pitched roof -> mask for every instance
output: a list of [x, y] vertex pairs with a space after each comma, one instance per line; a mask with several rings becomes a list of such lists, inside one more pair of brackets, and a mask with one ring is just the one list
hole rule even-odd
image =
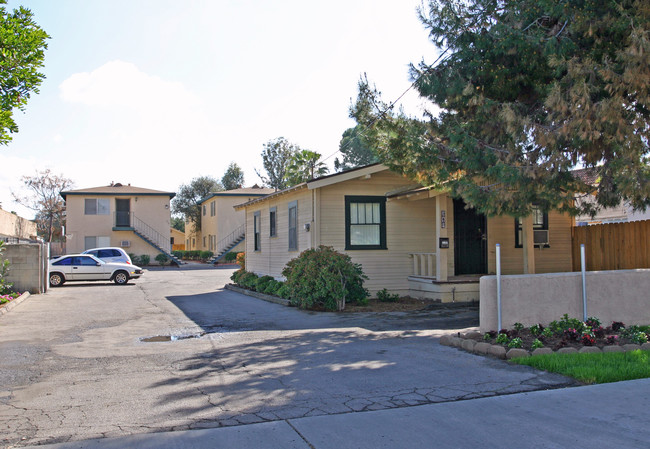
[[253, 204], [265, 201], [272, 198], [306, 188], [315, 189], [364, 176], [370, 176], [371, 174], [386, 170], [389, 168], [379, 163], [377, 163], [342, 171], [342, 172], [315, 178], [286, 189], [274, 192], [265, 196], [251, 200], [246, 203], [234, 206], [235, 210], [239, 210]]
[[590, 167], [592, 168], [587, 168], [572, 170], [571, 172], [574, 176], [578, 178], [583, 182], [588, 185], [596, 185], [598, 182], [599, 175], [596, 167]]
[[214, 197], [235, 197], [239, 196], [246, 197], [262, 197], [274, 193], [276, 189], [261, 187], [255, 185], [251, 187], [234, 189], [223, 191], [213, 192], [208, 195], [200, 200], [199, 203], [202, 203]]
[[60, 192], [60, 194], [65, 200], [67, 195], [87, 195], [110, 196], [131, 196], [135, 195], [148, 196], [168, 196], [172, 198], [177, 194], [174, 192], [168, 192], [144, 188], [128, 185], [123, 185], [119, 183], [112, 184], [114, 185], [96, 187], [64, 191]]

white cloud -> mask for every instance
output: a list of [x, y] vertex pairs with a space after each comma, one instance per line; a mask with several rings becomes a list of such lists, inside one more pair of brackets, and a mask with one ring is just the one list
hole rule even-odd
[[167, 81], [140, 71], [134, 64], [117, 60], [109, 62], [90, 72], [75, 73], [61, 83], [59, 87], [62, 99], [67, 102], [84, 104], [89, 106], [116, 107], [125, 107], [146, 112], [153, 112], [171, 106], [179, 106], [183, 109], [195, 107], [200, 103], [198, 97], [186, 89], [182, 83]]

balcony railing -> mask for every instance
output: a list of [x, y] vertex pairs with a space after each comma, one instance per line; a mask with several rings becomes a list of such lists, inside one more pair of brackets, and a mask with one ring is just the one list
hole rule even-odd
[[410, 255], [413, 259], [413, 276], [419, 276], [434, 277], [436, 273], [436, 253], [410, 253]]

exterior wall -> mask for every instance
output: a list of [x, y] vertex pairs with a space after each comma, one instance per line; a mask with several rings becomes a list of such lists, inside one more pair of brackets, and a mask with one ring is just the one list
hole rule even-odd
[[361, 263], [364, 272], [369, 278], [365, 284], [373, 296], [383, 288], [395, 293], [407, 294], [409, 290], [408, 276], [412, 274], [413, 262], [408, 253], [423, 252], [435, 252], [437, 239], [435, 235], [435, 199], [417, 201], [399, 200], [389, 200], [386, 204], [386, 238], [387, 250], [345, 250], [345, 195], [385, 196], [389, 192], [405, 186], [412, 185], [412, 181], [388, 171], [372, 174], [369, 179], [357, 179], [335, 184], [321, 188], [319, 205], [320, 217], [320, 242], [325, 245], [332, 246], [338, 251], [347, 253], [355, 263]]
[[185, 220], [185, 249], [189, 251], [190, 250], [201, 250], [202, 235], [200, 230], [194, 232], [194, 227], [193, 222]]
[[[216, 254], [220, 248], [218, 244], [246, 223], [246, 213], [242, 210], [235, 210], [234, 206], [245, 203], [259, 197], [259, 195], [233, 194], [217, 194], [202, 203], [201, 207], [206, 206], [206, 214], [202, 216], [200, 244], [197, 239], [197, 249], [213, 251]], [[215, 236], [214, 248], [210, 248], [210, 236]], [[211, 216], [212, 204], [215, 203], [215, 215]], [[205, 237], [205, 245], [203, 245], [203, 237]]]
[[[155, 257], [160, 252], [130, 230], [124, 230], [114, 231], [115, 215], [115, 199], [129, 199], [131, 215], [144, 222], [169, 242], [170, 225], [169, 196], [165, 195], [95, 195], [89, 194], [87, 195], [68, 195], [66, 203], [66, 221], [67, 253], [76, 253], [84, 251], [84, 237], [91, 236], [109, 237], [109, 246], [119, 247], [121, 241], [129, 241], [131, 246], [123, 248], [129, 253], [139, 255], [148, 254], [153, 262]], [[84, 208], [84, 202], [85, 198], [109, 198], [109, 215], [85, 215]]]
[[0, 236], [28, 239], [35, 239], [37, 235], [37, 224], [10, 212], [0, 209]]
[[[502, 276], [502, 328], [511, 328], [517, 321], [527, 326], [539, 323], [545, 326], [554, 320], [560, 319], [565, 313], [572, 317], [583, 319], [582, 273], [553, 273], [549, 274]], [[650, 321], [650, 297], [647, 292], [650, 291], [650, 269], [586, 272], [587, 308], [587, 315], [598, 318], [605, 324], [618, 320], [631, 325], [647, 325]], [[482, 332], [498, 329], [498, 314], [496, 292], [496, 276], [483, 276], [480, 281], [480, 326]]]
[[46, 245], [38, 243], [31, 243], [27, 244], [13, 244], [5, 246], [6, 250], [3, 254], [3, 259], [9, 260], [10, 264], [7, 277], [8, 281], [13, 283], [13, 289], [18, 292], [23, 292], [28, 291], [34, 294], [44, 293], [47, 289], [47, 267], [48, 257]]
[[185, 237], [184, 233], [174, 228], [170, 228], [170, 238], [174, 238], [173, 242], [174, 249], [181, 250], [185, 248]]
[[[438, 249], [436, 230], [436, 198], [427, 198], [427, 193], [386, 200], [386, 250], [345, 250], [345, 195], [380, 196], [412, 185], [412, 181], [387, 170], [367, 176], [323, 186], [312, 190], [304, 189], [295, 190], [246, 206], [246, 269], [260, 275], [269, 275], [279, 278], [286, 263], [304, 250], [321, 244], [334, 247], [338, 251], [347, 253], [355, 263], [360, 263], [368, 279], [365, 284], [372, 295], [384, 288], [394, 293], [410, 294], [408, 277], [414, 274], [411, 253], [433, 253], [447, 250], [447, 269], [450, 276], [454, 276], [454, 213], [453, 200], [444, 194], [443, 204], [446, 209], [447, 235], [450, 241], [450, 249]], [[571, 234], [572, 218], [555, 212], [549, 212], [549, 236], [550, 248], [535, 249], [535, 267], [537, 273], [560, 272], [571, 271], [572, 262], [571, 247]], [[515, 220], [511, 217], [488, 218], [488, 272], [496, 272], [496, 242], [502, 245], [502, 274], [518, 274], [523, 272], [523, 248], [515, 248]], [[299, 251], [288, 252], [288, 203], [298, 200], [298, 221]], [[254, 252], [253, 225], [255, 212], [261, 213], [261, 250]], [[277, 237], [269, 238], [269, 212], [272, 207], [277, 207]], [[312, 231], [307, 232], [304, 227], [309, 222]]]
[[[282, 277], [281, 273], [287, 262], [296, 257], [303, 251], [311, 247], [311, 231], [307, 232], [304, 225], [312, 222], [312, 192], [305, 189], [289, 193], [246, 207], [246, 238], [245, 242], [246, 260], [246, 270], [261, 275], [270, 275], [278, 278]], [[297, 221], [298, 249], [294, 251], [288, 251], [288, 209], [289, 203], [297, 200]], [[255, 212], [260, 212], [261, 222], [261, 251], [254, 251], [254, 216]], [[276, 207], [276, 221], [277, 237], [270, 237], [269, 212], [272, 207]]]
[[[549, 227], [549, 248], [535, 248], [535, 273], [572, 272], [572, 245], [571, 228], [573, 224], [573, 217], [552, 210], [548, 215]], [[515, 248], [515, 218], [508, 216], [488, 217], [488, 270], [490, 274], [496, 274], [496, 244], [501, 243], [501, 265], [502, 274], [523, 274], [523, 248]]]
[[[286, 263], [304, 250], [321, 244], [334, 247], [338, 251], [347, 253], [355, 263], [360, 263], [365, 273], [369, 278], [365, 285], [373, 295], [382, 288], [402, 294], [408, 294], [408, 276], [412, 274], [412, 260], [408, 253], [435, 251], [435, 200], [417, 201], [400, 200], [388, 201], [386, 205], [386, 250], [345, 250], [345, 195], [361, 195], [384, 196], [388, 192], [413, 183], [397, 175], [386, 171], [373, 174], [370, 178], [350, 180], [313, 190], [301, 189], [246, 207], [246, 269], [260, 275], [267, 274], [279, 278]], [[298, 201], [298, 251], [288, 251], [288, 204], [293, 201]], [[254, 252], [253, 226], [254, 214], [259, 211], [261, 219], [261, 251]], [[277, 207], [277, 237], [269, 238], [269, 212], [272, 207]], [[303, 226], [308, 223], [312, 227], [308, 233]]]

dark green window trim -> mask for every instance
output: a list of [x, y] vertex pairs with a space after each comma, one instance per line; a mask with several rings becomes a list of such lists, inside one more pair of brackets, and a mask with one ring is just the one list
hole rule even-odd
[[[345, 250], [387, 250], [386, 237], [386, 197], [382, 196], [345, 196]], [[351, 243], [351, 228], [352, 224], [351, 213], [351, 204], [378, 204], [379, 208], [379, 223], [374, 224], [379, 226], [379, 244], [361, 245]]]
[[[540, 217], [541, 219], [534, 220], [533, 226], [533, 230], [544, 230], [548, 231], [549, 227], [548, 212], [543, 212]], [[522, 231], [522, 218], [515, 218], [515, 248], [523, 248], [523, 242], [521, 241]], [[539, 214], [540, 212], [538, 206], [533, 206], [535, 213]], [[548, 248], [551, 246], [547, 244], [543, 245], [544, 248]], [[535, 243], [534, 247], [540, 247], [541, 245]]]
[[269, 220], [270, 224], [269, 235], [271, 237], [277, 237], [277, 208], [276, 206], [269, 208]]
[[298, 251], [298, 209], [297, 211], [298, 205], [297, 201], [293, 201], [288, 203], [288, 251]]
[[261, 251], [261, 213], [258, 211], [254, 213], [254, 251]]

